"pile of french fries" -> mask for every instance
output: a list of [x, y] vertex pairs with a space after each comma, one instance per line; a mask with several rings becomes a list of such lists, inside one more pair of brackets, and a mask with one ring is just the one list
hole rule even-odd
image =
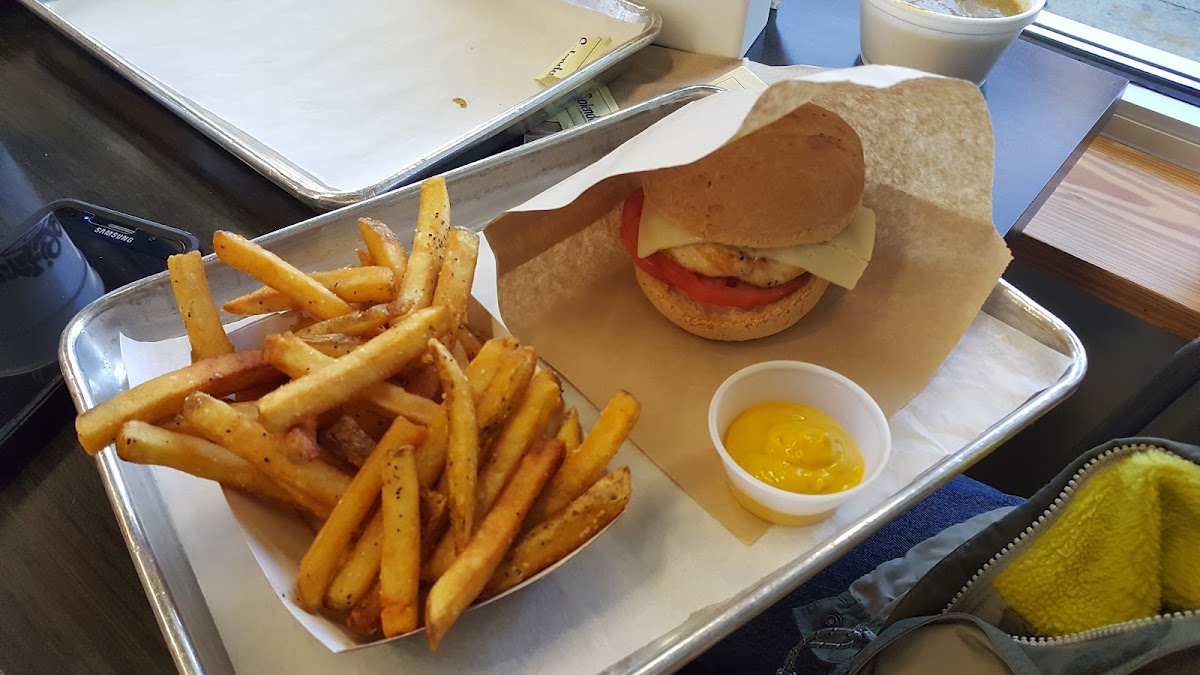
[[175, 468], [298, 512], [313, 525], [316, 535], [300, 566], [294, 600], [306, 610], [338, 620], [365, 639], [403, 635], [423, 627], [432, 650], [467, 607], [523, 584], [590, 540], [624, 510], [630, 497], [629, 468], [606, 469], [638, 418], [640, 404], [626, 392], [617, 392], [585, 436], [576, 409], [563, 409], [561, 386], [553, 372], [538, 367], [536, 352], [510, 338], [482, 340], [463, 325], [479, 248], [478, 234], [449, 226], [450, 206], [444, 180], [436, 178], [424, 182], [412, 255], [386, 225], [366, 218], [357, 222], [365, 247], [357, 252], [360, 266], [307, 274], [254, 243], [229, 232], [217, 232], [213, 244], [219, 259], [261, 281], [264, 287], [223, 304], [224, 311], [239, 314], [291, 313], [296, 319], [289, 331], [267, 337], [261, 349], [236, 352], [225, 331], [197, 252], [170, 258], [169, 274], [192, 351], [192, 364], [129, 389], [77, 417], [79, 443], [92, 455], [113, 443], [122, 460]]

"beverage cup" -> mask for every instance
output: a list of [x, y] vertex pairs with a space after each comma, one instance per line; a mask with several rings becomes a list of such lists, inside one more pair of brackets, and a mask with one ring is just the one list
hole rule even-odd
[[35, 370], [55, 361], [61, 331], [76, 313], [105, 292], [100, 277], [69, 238], [52, 212], [43, 212], [22, 224], [15, 225], [0, 223], [0, 378]]
[[860, 0], [861, 11], [860, 28], [862, 63], [867, 64], [881, 64], [903, 66], [941, 75], [968, 80], [981, 86], [998, 60], [1026, 26], [1033, 22], [1045, 4], [1045, 0], [1018, 0], [1023, 10], [1016, 15], [996, 18], [981, 18], [954, 16], [923, 9], [902, 0]]

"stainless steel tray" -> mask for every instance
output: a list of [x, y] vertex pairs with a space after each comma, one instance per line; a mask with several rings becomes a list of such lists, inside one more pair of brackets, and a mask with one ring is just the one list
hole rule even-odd
[[[303, 144], [266, 141], [206, 108], [203, 96], [187, 96], [179, 90], [195, 87], [194, 78], [143, 53], [132, 55], [110, 43], [129, 39], [123, 24], [139, 26], [136, 40], [162, 40], [162, 35], [178, 35], [180, 39], [201, 39], [235, 27], [231, 22], [223, 26], [186, 25], [186, 17], [207, 16], [210, 23], [214, 14], [180, 10], [162, 19], [160, 11], [174, 12], [174, 6], [136, 0], [21, 0], [26, 6], [217, 143], [285, 189], [317, 208], [328, 209], [354, 203], [435, 173], [454, 161], [455, 156], [521, 123], [537, 124], [543, 111], [561, 105], [616, 74], [612, 67], [654, 40], [662, 26], [659, 14], [631, 0], [527, 0], [522, 7], [532, 40], [549, 30], [534, 10], [564, 5], [585, 8], [624, 27], [625, 35], [615, 41], [602, 57], [552, 85], [533, 91], [511, 84], [498, 90], [497, 68], [521, 73], [519, 81], [528, 84], [548, 62], [485, 63], [473, 54], [476, 45], [495, 43], [499, 38], [487, 22], [456, 22], [449, 4], [425, 3], [420, 8], [445, 8], [445, 20], [403, 26], [404, 31], [422, 35], [441, 30], [433, 48], [426, 38], [391, 54], [395, 62], [370, 61], [357, 49], [372, 39], [341, 35], [336, 46], [314, 45], [322, 60], [286, 77], [316, 89], [313, 100], [321, 100], [320, 82], [337, 83], [356, 77], [407, 87], [385, 114], [391, 120], [413, 120], [413, 144], [397, 142], [391, 149], [371, 143], [357, 156], [309, 155], [300, 148], [336, 130], [303, 121]], [[422, 98], [428, 96], [431, 53], [442, 67], [434, 82], [454, 90], [438, 102], [450, 107], [450, 99], [488, 91], [486, 114], [462, 119], [446, 111], [431, 115]], [[262, 45], [276, 28], [266, 26], [248, 34], [250, 39], [231, 41], [229, 53], [220, 53], [227, 70], [264, 68]], [[290, 17], [314, 16], [309, 23], [320, 26], [319, 6], [299, 4], [280, 13]], [[378, 133], [383, 112], [364, 102], [349, 109], [370, 111], [372, 128]], [[142, 18], [145, 30], [135, 21], [96, 21], [98, 8], [117, 16]], [[380, 166], [368, 174], [344, 171], [357, 161]], [[206, 70], [214, 54], [198, 49], [193, 62]], [[407, 3], [381, 3], [381, 13], [413, 10]], [[499, 4], [481, 3], [467, 12], [499, 11]], [[566, 30], [587, 34], [589, 26], [573, 27]], [[328, 170], [342, 174], [335, 180], [323, 177]], [[224, 12], [213, 4], [208, 12]], [[394, 35], [376, 36], [393, 42]], [[156, 70], [168, 75], [154, 77]], [[350, 30], [371, 30], [360, 26]]]
[[[987, 300], [984, 311], [1071, 359], [1071, 365], [1056, 384], [1039, 393], [965, 447], [942, 460], [849, 527], [768, 575], [761, 583], [722, 602], [696, 612], [671, 631], [629, 655], [615, 654], [607, 672], [657, 673], [669, 671], [692, 658], [819, 571], [882, 526], [1010, 438], [1074, 391], [1086, 369], [1086, 355], [1078, 339], [1063, 323], [1002, 280]], [[117, 518], [173, 656], [183, 673], [230, 672], [234, 670], [149, 468], [120, 462], [107, 450], [97, 460]], [[683, 104], [714, 91], [709, 87], [695, 87], [675, 92], [589, 124], [560, 133], [447, 174], [456, 222], [480, 228], [500, 212], [515, 206], [590, 163]], [[124, 389], [125, 376], [118, 345], [119, 331], [137, 340], [157, 340], [182, 335], [167, 278], [161, 274], [107, 296], [84, 310], [64, 332], [59, 357], [77, 408], [86, 409]], [[419, 201], [418, 187], [411, 186], [264, 236], [261, 243], [303, 268], [315, 269], [349, 262], [358, 233], [348, 224], [364, 214], [394, 223], [409, 223]], [[248, 291], [255, 283], [209, 257], [210, 284], [220, 301]]]

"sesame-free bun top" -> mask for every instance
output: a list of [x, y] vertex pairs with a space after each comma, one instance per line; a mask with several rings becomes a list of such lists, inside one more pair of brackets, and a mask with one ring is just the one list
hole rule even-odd
[[690, 164], [645, 172], [641, 178], [647, 206], [670, 218], [676, 226], [707, 241], [751, 248], [771, 248], [820, 243], [830, 240], [848, 225], [862, 201], [865, 167], [861, 141], [857, 133], [837, 114], [810, 103]]

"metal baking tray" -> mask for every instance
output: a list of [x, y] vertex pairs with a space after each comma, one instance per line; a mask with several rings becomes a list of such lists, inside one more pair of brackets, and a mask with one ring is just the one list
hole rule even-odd
[[[1057, 383], [1039, 393], [965, 447], [951, 454], [835, 536], [796, 557], [754, 586], [722, 602], [695, 612], [673, 630], [628, 655], [614, 654], [610, 673], [660, 673], [676, 669], [798, 586], [892, 519], [1002, 444], [1073, 392], [1086, 372], [1086, 356], [1080, 341], [1065, 324], [1002, 280], [987, 299], [983, 311], [1071, 359], [1071, 364]], [[121, 462], [107, 449], [97, 459], [113, 508], [168, 645], [182, 673], [222, 673], [235, 671], [149, 468]], [[715, 91], [710, 87], [689, 87], [446, 174], [454, 205], [456, 223], [482, 228], [492, 217], [519, 204], [599, 158], [683, 104]], [[125, 388], [125, 376], [118, 344], [119, 331], [139, 340], [157, 340], [182, 335], [167, 277], [160, 274], [106, 296], [83, 311], [64, 332], [59, 357], [76, 406], [85, 410]], [[372, 216], [388, 222], [405, 223], [418, 206], [420, 188], [414, 185], [261, 237], [261, 243], [302, 268], [315, 269], [351, 262], [357, 235], [350, 223], [360, 216]], [[208, 257], [211, 286], [219, 301], [249, 291], [256, 283]]]
[[[631, 0], [527, 0], [509, 9], [500, 4], [352, 2], [356, 11], [378, 15], [348, 22], [347, 8], [327, 9], [301, 2], [238, 7], [240, 12], [272, 12], [241, 17], [225, 16], [230, 5], [206, 0], [161, 5], [150, 0], [21, 0], [23, 4], [197, 129], [281, 187], [321, 210], [355, 203], [459, 164], [455, 156], [506, 131], [537, 124], [547, 109], [553, 109], [617, 74], [613, 67], [655, 39], [662, 25], [659, 14]], [[539, 89], [533, 79], [576, 39], [598, 29], [601, 22], [622, 32], [601, 57], [550, 86]], [[522, 42], [538, 43], [538, 50], [504, 48], [495, 21], [462, 19], [488, 12], [523, 13], [518, 24]], [[206, 79], [212, 72], [229, 73], [234, 82], [251, 82], [252, 106], [232, 99]], [[293, 50], [298, 66], [286, 69], [271, 58], [296, 43], [312, 44], [307, 51]], [[297, 83], [282, 90], [279, 106], [263, 92], [283, 81]], [[334, 117], [292, 110], [332, 108], [345, 108]], [[163, 35], [174, 35], [181, 44], [174, 52], [163, 50]], [[462, 105], [471, 100], [480, 108], [456, 114], [452, 99]], [[205, 42], [241, 30], [216, 49]], [[212, 109], [253, 122], [240, 126]], [[372, 91], [384, 85], [393, 93], [375, 99]], [[401, 33], [374, 34], [389, 26], [401, 25]], [[428, 20], [399, 20], [418, 13]], [[366, 134], [356, 140], [355, 124]], [[326, 31], [324, 22], [342, 21]], [[559, 17], [547, 26], [545, 16]]]

